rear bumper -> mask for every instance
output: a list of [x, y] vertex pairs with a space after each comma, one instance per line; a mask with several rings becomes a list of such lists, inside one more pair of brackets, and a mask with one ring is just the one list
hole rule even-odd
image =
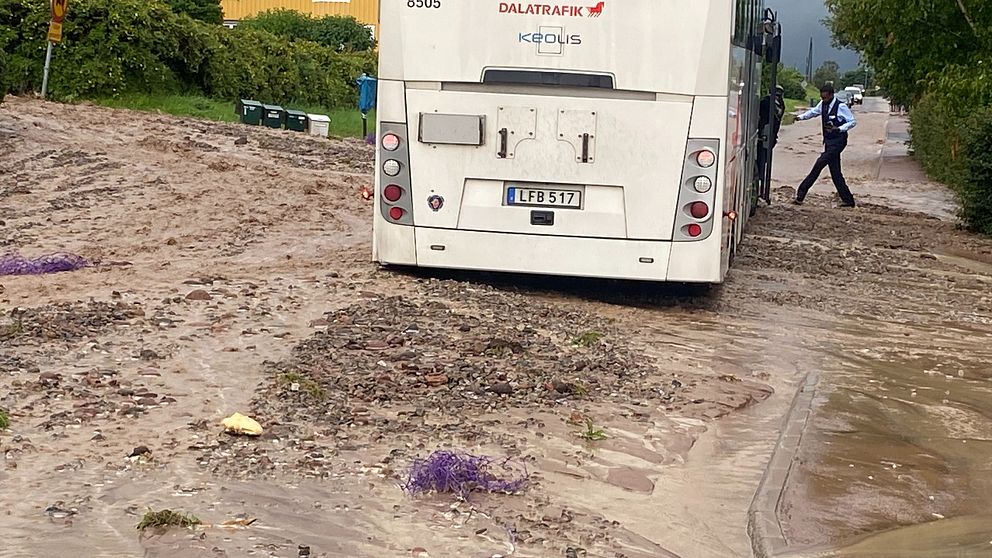
[[412, 265], [421, 267], [633, 280], [711, 283], [722, 283], [719, 235], [711, 235], [717, 242], [686, 243], [549, 236], [506, 233], [493, 233], [417, 227], [400, 227], [385, 225], [391, 229], [406, 229], [401, 231], [391, 231], [388, 251], [382, 246], [376, 251], [375, 260], [383, 264]]

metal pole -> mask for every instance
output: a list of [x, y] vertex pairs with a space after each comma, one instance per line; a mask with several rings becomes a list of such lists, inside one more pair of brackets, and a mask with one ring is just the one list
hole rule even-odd
[[47, 91], [50, 67], [53, 49], [53, 43], [48, 41], [44, 70], [42, 89], [41, 94], [43, 100], [46, 97]]

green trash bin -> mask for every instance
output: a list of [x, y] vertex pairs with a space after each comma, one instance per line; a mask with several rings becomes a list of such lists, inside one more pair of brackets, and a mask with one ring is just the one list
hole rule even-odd
[[286, 128], [293, 131], [304, 132], [307, 130], [308, 118], [306, 112], [295, 110], [286, 110]]
[[284, 123], [286, 111], [282, 107], [275, 105], [263, 105], [263, 114], [262, 123], [266, 126], [272, 128], [282, 128]]
[[242, 99], [237, 104], [237, 112], [242, 123], [249, 125], [260, 125], [262, 120], [263, 112], [263, 104], [253, 100]]

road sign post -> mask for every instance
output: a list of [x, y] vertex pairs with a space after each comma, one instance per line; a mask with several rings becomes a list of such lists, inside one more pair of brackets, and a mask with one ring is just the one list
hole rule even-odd
[[51, 61], [54, 44], [61, 42], [62, 38], [62, 26], [67, 10], [67, 6], [68, 0], [50, 0], [51, 13], [51, 17], [48, 35], [48, 43], [45, 62], [41, 95], [43, 99], [46, 97], [47, 93]]

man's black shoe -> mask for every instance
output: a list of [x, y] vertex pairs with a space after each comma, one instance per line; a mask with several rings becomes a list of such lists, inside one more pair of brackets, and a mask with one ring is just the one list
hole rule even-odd
[[803, 205], [804, 201], [798, 198], [793, 201], [794, 206], [795, 205], [799, 205], [799, 206]]
[[856, 207], [856, 203], [855, 201], [851, 201], [849, 202], [845, 202], [840, 204], [839, 207], [842, 208], [852, 208]]

